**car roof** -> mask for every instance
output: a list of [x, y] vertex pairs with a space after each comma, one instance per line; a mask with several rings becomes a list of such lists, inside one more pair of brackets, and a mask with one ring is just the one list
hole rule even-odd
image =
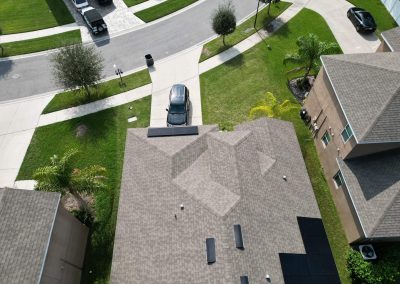
[[182, 84], [175, 84], [177, 85], [173, 85], [170, 92], [170, 103], [173, 104], [181, 104], [185, 102], [185, 92], [186, 86]]
[[[89, 21], [96, 21], [101, 20], [103, 19], [99, 12], [95, 9], [94, 8], [89, 6], [89, 7], [84, 10], [83, 11], [84, 14]], [[90, 8], [92, 9], [89, 9]]]

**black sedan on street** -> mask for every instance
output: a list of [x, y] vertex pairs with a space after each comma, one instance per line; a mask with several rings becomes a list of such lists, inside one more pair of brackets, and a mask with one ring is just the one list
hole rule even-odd
[[371, 14], [367, 11], [361, 8], [355, 7], [353, 7], [348, 10], [347, 15], [347, 16], [355, 27], [358, 33], [359, 32], [365, 32], [370, 33], [375, 31], [377, 26], [374, 19]]

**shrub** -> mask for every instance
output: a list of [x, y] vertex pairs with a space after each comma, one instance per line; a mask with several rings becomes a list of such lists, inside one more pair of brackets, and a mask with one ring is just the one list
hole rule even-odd
[[378, 259], [376, 262], [372, 262], [364, 260], [360, 252], [350, 249], [347, 256], [347, 268], [350, 273], [353, 280], [368, 284], [381, 284], [396, 283], [396, 281], [400, 280], [400, 251], [398, 243], [397, 245], [389, 245], [380, 251], [378, 255]]

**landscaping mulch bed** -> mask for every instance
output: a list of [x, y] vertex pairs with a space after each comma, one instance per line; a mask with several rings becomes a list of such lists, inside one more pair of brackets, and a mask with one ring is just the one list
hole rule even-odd
[[288, 86], [291, 92], [294, 96], [298, 102], [302, 104], [304, 100], [307, 96], [314, 82], [315, 78], [315, 76], [308, 76], [308, 79], [310, 87], [304, 89], [299, 87], [298, 82], [298, 81], [302, 79], [302, 77], [293, 79], [288, 81]]

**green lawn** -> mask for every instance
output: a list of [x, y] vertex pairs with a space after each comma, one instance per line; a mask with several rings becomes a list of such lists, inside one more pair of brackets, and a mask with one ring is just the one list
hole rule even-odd
[[8, 43], [0, 44], [0, 57], [5, 57], [18, 55], [25, 54], [53, 49], [72, 44], [81, 43], [81, 35], [80, 30], [75, 30], [73, 31], [67, 32], [51, 36], [43, 37], [34, 39]]
[[255, 16], [250, 18], [238, 26], [236, 28], [235, 32], [225, 37], [226, 45], [223, 45], [222, 38], [223, 37], [219, 37], [211, 41], [204, 45], [200, 59], [200, 63], [201, 62], [218, 54], [226, 50], [255, 33], [256, 31], [264, 28], [274, 19], [287, 9], [291, 4], [287, 2], [280, 2], [271, 6], [270, 11], [270, 16], [267, 12], [268, 8], [267, 7], [260, 11], [257, 18], [256, 29], [254, 27]]
[[380, 37], [381, 32], [388, 30], [392, 28], [397, 27], [397, 24], [392, 17], [380, 0], [347, 0], [355, 6], [362, 8], [363, 8], [368, 11], [372, 14], [375, 20], [377, 25], [377, 29], [375, 33]]
[[[108, 283], [111, 265], [115, 227], [117, 214], [120, 183], [123, 162], [126, 131], [127, 127], [149, 127], [151, 96], [125, 105], [71, 120], [36, 129], [18, 176], [19, 180], [32, 178], [32, 174], [35, 169], [48, 164], [52, 155], [62, 155], [67, 149], [74, 147], [80, 150], [77, 162], [77, 167], [84, 167], [89, 165], [98, 164], [104, 166], [107, 170], [107, 190], [95, 194], [96, 206], [96, 221], [91, 231], [91, 235], [86, 255], [84, 274], [81, 283]], [[75, 132], [78, 125], [85, 125], [89, 128], [86, 136], [77, 139]], [[138, 121], [128, 124], [127, 118], [134, 115], [138, 117]], [[133, 110], [129, 110], [128, 106], [133, 106]]]
[[0, 34], [6, 34], [19, 33], [31, 31], [48, 28], [60, 25], [68, 24], [74, 22], [74, 20], [69, 11], [62, 0], [0, 0]]
[[125, 84], [122, 88], [120, 85], [120, 79], [116, 79], [105, 82], [99, 84], [97, 90], [93, 90], [94, 94], [89, 98], [85, 95], [85, 93], [78, 90], [71, 91], [67, 91], [56, 95], [50, 102], [43, 111], [43, 114], [52, 112], [72, 107], [91, 102], [115, 95], [151, 83], [151, 79], [148, 70], [144, 68], [144, 70], [137, 72], [127, 76], [122, 77]]
[[125, 4], [129, 7], [134, 6], [147, 1], [148, 0], [124, 0]]
[[197, 1], [198, 0], [168, 0], [164, 2], [155, 6], [149, 8], [135, 13], [135, 15], [145, 22], [150, 22], [165, 16], [181, 9]]
[[[281, 62], [287, 52], [296, 52], [297, 48], [295, 44], [297, 37], [310, 33], [318, 35], [321, 40], [331, 42], [335, 39], [326, 23], [321, 16], [311, 10], [303, 9], [300, 13], [273, 35], [243, 54], [220, 66], [200, 76], [201, 85], [203, 118], [204, 124], [219, 124], [221, 128], [230, 129], [235, 125], [247, 120], [250, 109], [263, 98], [263, 94], [268, 91], [273, 92], [279, 100], [290, 99], [294, 104], [296, 101], [287, 88], [287, 79], [286, 71], [294, 67], [290, 66], [285, 67]], [[315, 194], [342, 283], [351, 283], [346, 268], [346, 254], [348, 247], [347, 241], [330, 192], [323, 173], [312, 138], [308, 129], [301, 120], [297, 110], [285, 116], [284, 119], [293, 122], [311, 180]]]

